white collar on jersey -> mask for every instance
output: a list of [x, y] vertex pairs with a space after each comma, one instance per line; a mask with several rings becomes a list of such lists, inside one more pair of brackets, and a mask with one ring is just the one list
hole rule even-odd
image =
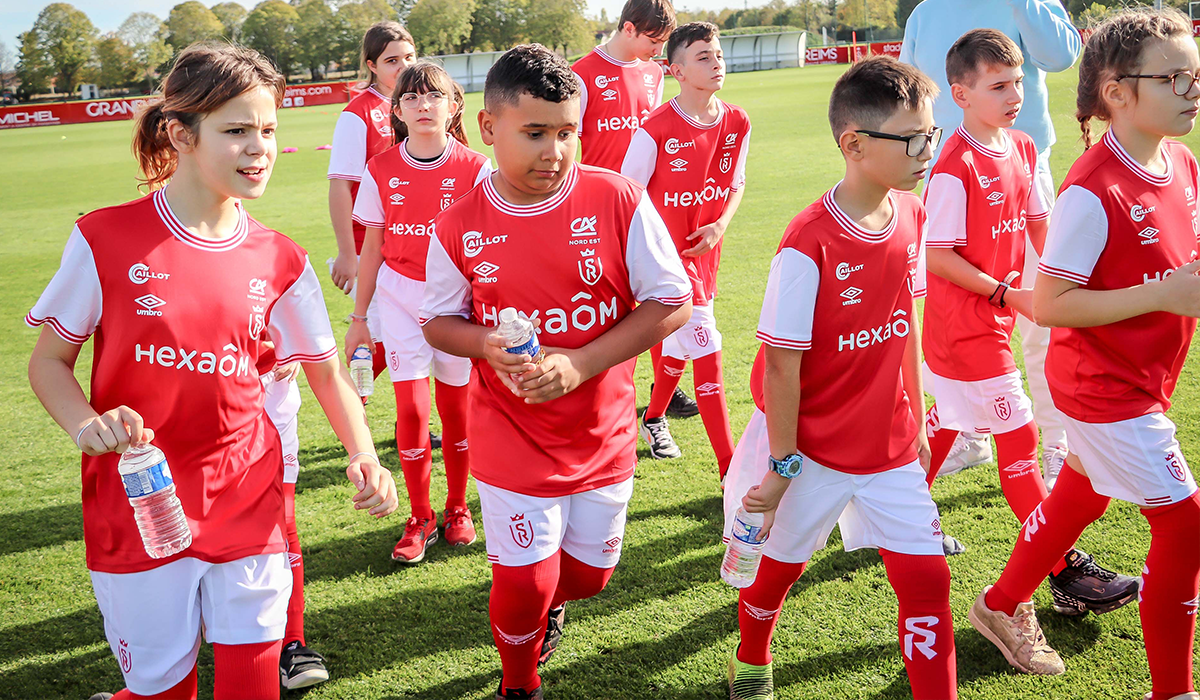
[[168, 186], [154, 192], [151, 196], [155, 209], [163, 223], [176, 239], [190, 247], [209, 252], [222, 252], [234, 249], [244, 241], [248, 234], [248, 217], [240, 202], [235, 203], [240, 217], [231, 235], [218, 239], [201, 238], [190, 232], [174, 214], [165, 195]]
[[391, 103], [391, 98], [382, 94], [377, 90], [373, 84], [368, 86], [367, 91], [371, 93], [380, 99]]
[[825, 207], [841, 227], [851, 236], [865, 242], [880, 242], [888, 239], [897, 226], [898, 214], [897, 200], [890, 191], [888, 195], [893, 211], [892, 217], [884, 229], [877, 231], [872, 231], [861, 226], [842, 210], [834, 198], [834, 194], [843, 181], [839, 181], [836, 185], [823, 195], [822, 200]]
[[579, 165], [572, 163], [570, 169], [558, 191], [552, 197], [537, 203], [526, 205], [513, 204], [506, 201], [495, 188], [490, 177], [483, 179], [483, 191], [489, 202], [501, 213], [519, 217], [530, 217], [545, 214], [555, 209], [569, 197], [578, 179]]
[[641, 61], [636, 58], [631, 61], [622, 61], [614, 57], [605, 50], [602, 45], [599, 45], [594, 48], [594, 52], [607, 61], [615, 65], [623, 67], [630, 67], [637, 66]]
[[1161, 175], [1148, 170], [1130, 156], [1114, 135], [1110, 128], [1103, 136], [1101, 140], [1117, 157], [1125, 165], [1133, 172], [1145, 181], [1158, 186], [1169, 184], [1173, 177], [1173, 163], [1165, 148], [1160, 145], [1160, 150], [1166, 163], [1166, 173]]
[[1011, 138], [1005, 129], [1001, 130], [1003, 144], [1003, 149], [998, 151], [987, 147], [968, 133], [964, 126], [960, 124], [955, 133], [959, 135], [971, 148], [990, 158], [997, 159], [1006, 157], [1011, 150], [1012, 144]]
[[693, 127], [704, 130], [710, 129], [719, 125], [722, 121], [726, 112], [726, 105], [719, 99], [717, 99], [718, 109], [718, 113], [716, 118], [713, 122], [705, 124], [697, 120], [684, 112], [682, 108], [677, 103], [677, 98], [672, 98], [669, 103], [678, 115], [686, 122]]
[[422, 170], [433, 170], [445, 164], [452, 152], [458, 142], [454, 137], [450, 136], [442, 153], [435, 160], [429, 161], [421, 161], [414, 158], [407, 152], [406, 145], [408, 138], [406, 138], [399, 145], [399, 151], [404, 162], [409, 166], [415, 169]]

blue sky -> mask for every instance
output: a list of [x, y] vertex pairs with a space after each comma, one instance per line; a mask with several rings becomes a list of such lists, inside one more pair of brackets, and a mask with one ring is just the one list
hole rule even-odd
[[[165, 19], [171, 7], [183, 0], [78, 0], [72, 3], [85, 12], [102, 32], [115, 30], [128, 15], [137, 11], [147, 11]], [[32, 26], [40, 10], [50, 3], [44, 0], [26, 3], [19, 0], [3, 0], [0, 4], [0, 38], [15, 57], [17, 46], [17, 35]], [[747, 0], [679, 0], [676, 6], [682, 9], [705, 10], [744, 5]], [[610, 17], [618, 15], [625, 0], [587, 0], [590, 13], [597, 14], [605, 8]], [[252, 7], [257, 0], [236, 0], [247, 7]], [[766, 0], [751, 0], [750, 5], [762, 5]], [[211, 6], [221, 0], [201, 0]]]

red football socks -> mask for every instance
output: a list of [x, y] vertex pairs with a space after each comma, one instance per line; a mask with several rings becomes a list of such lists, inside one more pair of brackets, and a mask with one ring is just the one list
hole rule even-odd
[[945, 556], [909, 555], [880, 549], [888, 579], [896, 594], [899, 605], [898, 629], [900, 645], [914, 700], [954, 700], [957, 696], [956, 655], [951, 610], [949, 599], [951, 578]]
[[302, 553], [299, 540], [295, 516], [295, 484], [284, 483], [285, 521], [287, 536], [287, 556], [293, 580], [292, 590], [287, 609], [287, 621], [284, 634], [283, 645], [296, 641], [306, 646], [304, 635], [304, 574]]
[[387, 369], [387, 363], [385, 347], [382, 342], [375, 342], [372, 352], [373, 375], [376, 379], [383, 371]]
[[560, 553], [556, 552], [553, 556], [535, 564], [513, 567], [496, 564], [492, 566], [493, 581], [490, 595], [489, 612], [494, 640], [500, 656], [503, 672], [502, 685], [506, 688], [520, 688], [531, 692], [540, 686], [541, 680], [537, 672], [537, 665], [545, 634], [551, 600], [558, 584]]
[[662, 417], [665, 413], [686, 366], [686, 360], [665, 356], [661, 356], [654, 364], [654, 385], [648, 406], [644, 415], [647, 420]]
[[587, 565], [564, 551], [559, 551], [560, 571], [557, 586], [550, 605], [551, 609], [558, 608], [567, 601], [587, 599], [596, 595], [604, 589], [613, 573], [614, 568], [600, 568]]
[[931, 459], [930, 468], [926, 478], [927, 484], [931, 486], [954, 443], [959, 431], [941, 428], [937, 413], [936, 402], [926, 413], [926, 430], [930, 445], [931, 453]]
[[995, 436], [998, 469], [1001, 488], [1011, 509], [1020, 522], [1024, 522], [1034, 508], [1046, 498], [1048, 494], [1042, 477], [1037, 458], [1039, 435], [1036, 424], [1032, 421], [1020, 428]]
[[396, 442], [406, 488], [411, 504], [412, 516], [419, 518], [433, 518], [434, 514], [430, 502], [430, 485], [431, 455], [428, 424], [431, 405], [427, 378], [394, 383], [396, 406]]
[[696, 399], [701, 416], [718, 464], [720, 478], [724, 478], [732, 458], [734, 447], [731, 431], [723, 381], [722, 356], [720, 351], [712, 354], [693, 360], [693, 370]]
[[235, 645], [213, 644], [215, 674], [213, 700], [278, 700], [280, 696], [279, 661], [282, 643], [277, 641]]
[[770, 646], [773, 633], [784, 601], [790, 589], [803, 573], [807, 563], [785, 563], [763, 555], [755, 581], [751, 586], [741, 589], [739, 596], [738, 615], [740, 642], [737, 652], [737, 659], [744, 663], [761, 666], [771, 662]]
[[123, 689], [113, 695], [113, 700], [196, 700], [198, 696], [197, 673], [197, 667], [193, 666], [191, 673], [174, 686], [163, 692], [151, 695], [141, 695], [133, 693], [127, 689]]
[[1108, 497], [1096, 493], [1087, 477], [1067, 465], [1062, 470], [1055, 488], [1041, 504], [1035, 507], [1023, 524], [1013, 551], [998, 581], [988, 592], [984, 603], [991, 609], [1012, 615], [1019, 604], [1030, 599], [1038, 586], [1073, 546], [1084, 529], [1104, 514], [1110, 501]]
[[1141, 510], [1151, 526], [1151, 543], [1142, 578], [1139, 607], [1147, 658], [1152, 681], [1153, 700], [1164, 700], [1193, 691], [1192, 670], [1193, 648], [1200, 577], [1200, 491], [1185, 500], [1168, 506]]
[[438, 412], [442, 425], [442, 454], [447, 477], [448, 489], [447, 498], [445, 506], [447, 510], [459, 506], [466, 507], [466, 494], [469, 471], [469, 456], [467, 440], [468, 406], [468, 385], [457, 387], [435, 380], [435, 395]]

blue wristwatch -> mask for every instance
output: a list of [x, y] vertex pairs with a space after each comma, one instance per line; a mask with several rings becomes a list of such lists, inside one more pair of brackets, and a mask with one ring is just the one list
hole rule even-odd
[[769, 463], [771, 471], [787, 479], [793, 479], [801, 474], [803, 463], [803, 458], [800, 454], [794, 453], [781, 459], [777, 459], [773, 456], [769, 456]]

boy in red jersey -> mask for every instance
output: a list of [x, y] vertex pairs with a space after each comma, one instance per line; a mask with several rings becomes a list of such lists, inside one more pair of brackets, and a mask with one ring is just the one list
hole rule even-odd
[[[432, 347], [475, 360], [470, 389], [473, 409], [468, 429], [493, 580], [489, 617], [504, 671], [497, 698], [543, 698], [537, 665], [552, 654], [562, 632], [563, 602], [593, 596], [604, 587], [618, 561], [636, 457], [636, 429], [632, 372], [635, 357], [679, 327], [690, 314], [691, 289], [663, 223], [640, 186], [608, 170], [574, 164], [579, 120], [578, 84], [566, 62], [536, 43], [511, 49], [489, 70], [479, 122], [484, 143], [493, 146], [498, 171], [437, 216], [426, 265], [426, 290], [421, 314], [424, 333]], [[515, 307], [539, 324], [544, 360], [508, 353], [494, 328], [504, 307]]]
[[[1200, 315], [1196, 197], [1200, 182], [1197, 161], [1185, 145], [1173, 139], [1191, 132], [1200, 102], [1200, 59], [1187, 18], [1176, 10], [1146, 11], [1123, 12], [1097, 27], [1088, 40], [1080, 65], [1076, 112], [1087, 148], [1067, 174], [1053, 213], [1033, 295], [1033, 311], [1038, 323], [1053, 328], [1045, 373], [1056, 406], [1064, 415], [1070, 453], [1054, 490], [1027, 518], [999, 581], [981, 591], [968, 615], [972, 625], [1001, 650], [1009, 664], [1026, 673], [1051, 675], [1064, 673], [1064, 661], [1045, 641], [1030, 598], [1042, 578], [1115, 497], [1139, 506], [1152, 534], [1137, 598], [1152, 686], [1147, 700], [1197, 700], [1192, 671], [1197, 593], [1200, 586], [1200, 496], [1167, 412]], [[1090, 120], [1095, 116], [1110, 124], [1100, 143], [1091, 145]]]
[[757, 336], [763, 342], [750, 377], [757, 409], [738, 446], [725, 491], [726, 537], [740, 508], [764, 514], [764, 532], [770, 532], [755, 582], [741, 591], [738, 612], [741, 643], [730, 662], [730, 697], [734, 700], [768, 700], [774, 696], [769, 642], [787, 593], [814, 552], [824, 546], [835, 524], [840, 524], [845, 549], [878, 548], [899, 602], [899, 639], [914, 698], [928, 700], [956, 699], [955, 649], [949, 597], [950, 575], [942, 549], [939, 514], [924, 481], [929, 458], [928, 443], [920, 427], [924, 412], [915, 300], [925, 294], [924, 245], [925, 211], [918, 197], [904, 192], [918, 185], [941, 135], [931, 116], [935, 84], [914, 68], [883, 56], [859, 61], [838, 80], [829, 99], [829, 121], [846, 163], [846, 178], [791, 221], [771, 266]]
[[[952, 98], [963, 111], [963, 122], [943, 147], [924, 194], [930, 222], [927, 240], [929, 277], [922, 341], [925, 356], [926, 386], [937, 401], [926, 416], [932, 457], [928, 480], [931, 484], [961, 430], [995, 437], [1000, 486], [1011, 509], [1021, 523], [1048, 494], [1037, 463], [1039, 433], [1010, 345], [1017, 313], [1031, 316], [1031, 289], [1021, 289], [1017, 278], [1024, 266], [1026, 228], [1036, 250], [1041, 251], [1051, 205], [1034, 184], [1037, 149], [1029, 135], [1011, 128], [1023, 101], [1021, 49], [1001, 31], [980, 28], [964, 34], [947, 52], [946, 69]], [[1103, 569], [1088, 555], [1075, 549], [1056, 565], [1049, 580], [1056, 608], [1065, 615], [1109, 612], [1134, 600], [1138, 581]]]
[[697, 403], [718, 463], [722, 483], [734, 450], [725, 398], [721, 357], [721, 339], [712, 310], [723, 236], [742, 199], [751, 126], [746, 111], [715, 98], [724, 81], [725, 67], [717, 26], [702, 21], [683, 25], [673, 32], [666, 48], [671, 71], [680, 84], [681, 94], [655, 111], [634, 135], [622, 166], [622, 173], [645, 185], [652, 200], [665, 221], [693, 285], [693, 312], [688, 324], [664, 341], [663, 355], [654, 367], [655, 381], [650, 401], [639, 427], [654, 459], [679, 457], [681, 453], [671, 435], [664, 415], [688, 360], [692, 360]]

